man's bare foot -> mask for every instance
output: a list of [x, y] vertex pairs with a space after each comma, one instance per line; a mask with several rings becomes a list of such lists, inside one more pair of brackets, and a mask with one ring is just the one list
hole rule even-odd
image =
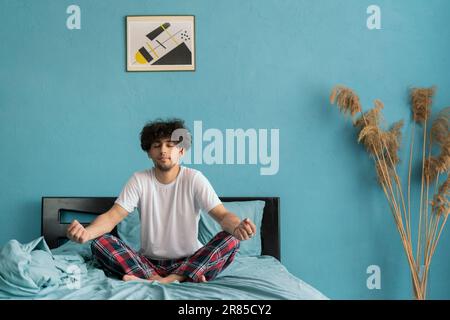
[[161, 279], [162, 280], [157, 280], [161, 283], [165, 284], [170, 283], [176, 281], [182, 282], [186, 280], [187, 277], [174, 274], [172, 274], [168, 276]]
[[[164, 284], [166, 283], [170, 283], [176, 281], [182, 282], [186, 280], [187, 278], [187, 277], [174, 274], [172, 274], [168, 276], [159, 280], [159, 282]], [[199, 282], [203, 283], [205, 282], [209, 282], [205, 279], [207, 278], [203, 275], [202, 274], [199, 278]]]
[[124, 281], [140, 280], [144, 280], [136, 276], [132, 275], [124, 275], [122, 279]]
[[122, 279], [124, 281], [131, 281], [135, 280], [148, 281], [159, 281], [164, 278], [160, 277], [162, 276], [156, 275], [155, 275], [147, 279], [143, 279], [133, 275], [124, 275]]

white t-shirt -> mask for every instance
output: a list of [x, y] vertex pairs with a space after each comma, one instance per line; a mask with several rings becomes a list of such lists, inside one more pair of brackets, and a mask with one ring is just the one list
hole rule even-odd
[[163, 184], [157, 180], [154, 168], [134, 173], [125, 186], [115, 202], [129, 212], [133, 211], [137, 206], [141, 221], [141, 246], [140, 253], [152, 259], [173, 259], [190, 256], [203, 245], [197, 240], [200, 211], [208, 212], [222, 202], [207, 179], [200, 171], [180, 165], [180, 171], [175, 180], [168, 184]]

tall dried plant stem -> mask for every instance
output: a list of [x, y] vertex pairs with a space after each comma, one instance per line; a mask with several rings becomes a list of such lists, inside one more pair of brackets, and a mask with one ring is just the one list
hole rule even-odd
[[439, 224], [440, 220], [440, 216], [438, 218], [434, 220], [433, 226], [433, 230], [431, 232], [431, 236], [429, 240], [429, 247], [424, 258], [424, 266], [423, 275], [421, 281], [421, 289], [425, 299], [426, 295], [428, 278], [429, 269], [431, 261], [431, 256], [432, 256], [431, 252]]
[[[434, 254], [441, 235], [447, 221], [448, 217], [448, 215], [446, 215], [443, 222], [442, 223], [440, 229], [439, 227], [439, 232], [437, 237], [433, 239], [431, 249], [431, 251], [428, 257], [426, 264], [426, 275], [424, 281], [425, 282], [424, 287], [424, 299], [426, 296], [427, 287], [426, 285], [428, 278], [428, 273], [431, 260]], [[440, 215], [437, 219], [436, 228], [436, 232], [441, 218], [441, 216]]]
[[[382, 187], [389, 204], [391, 211], [392, 214], [397, 227], [400, 232], [401, 239], [407, 254], [408, 260], [409, 262], [413, 262], [415, 260], [411, 259], [410, 260], [410, 255], [407, 253], [411, 251], [411, 250], [406, 238], [404, 231], [400, 231], [403, 228], [399, 217], [398, 210], [398, 206], [397, 208], [395, 204], [394, 206], [395, 200], [392, 199], [387, 190], [388, 185], [387, 187], [384, 183], [382, 183]], [[418, 285], [419, 283], [417, 278], [413, 276], [413, 281]], [[385, 174], [383, 171], [383, 176], [385, 176]]]
[[[430, 174], [430, 169], [432, 145], [433, 141], [431, 134], [428, 145], [427, 177], [426, 177], [426, 201], [424, 205], [425, 209], [425, 237], [424, 260], [424, 268], [422, 277], [421, 282], [421, 288], [425, 299], [427, 287], [427, 282], [429, 267], [429, 259], [432, 242], [435, 236], [437, 229], [437, 224], [439, 223], [439, 219], [437, 219], [437, 223], [435, 226], [436, 219], [433, 219], [433, 215], [429, 215], [429, 192], [430, 180], [429, 182]], [[434, 190], [436, 191], [439, 178], [439, 172], [436, 176], [435, 186]]]
[[[383, 145], [383, 146], [386, 150], [387, 155], [394, 172], [394, 180], [396, 184], [397, 197], [399, 197], [402, 203], [403, 208], [402, 212], [399, 208], [398, 211], [403, 213], [405, 220], [406, 232], [405, 236], [407, 240], [411, 241], [410, 231], [408, 232], [409, 229], [407, 221], [407, 217], [406, 212], [407, 212], [405, 203], [404, 198], [403, 191], [400, 179], [397, 173], [395, 164], [392, 158], [385, 142], [382, 138], [381, 141]], [[401, 216], [402, 214], [399, 214], [399, 218], [401, 223], [403, 233], [404, 231], [405, 233], [405, 229], [403, 225], [403, 221]], [[383, 163], [386, 164], [384, 154], [382, 154], [383, 158]], [[386, 167], [386, 171], [387, 169], [387, 165], [385, 165]], [[398, 196], [398, 193], [400, 193], [400, 196]]]
[[[396, 224], [401, 237], [402, 242], [407, 255], [408, 260], [410, 264], [410, 268], [414, 266], [414, 260], [412, 257], [412, 249], [410, 244], [407, 240], [406, 233], [402, 221], [399, 207], [395, 199], [393, 190], [388, 173], [386, 164], [384, 170], [382, 170], [383, 178], [388, 183], [386, 187], [382, 182], [383, 191], [384, 191], [392, 210], [393, 217]], [[419, 282], [417, 276], [413, 275], [413, 280], [416, 286], [419, 287]], [[380, 159], [377, 152], [375, 152], [378, 161], [381, 163]], [[389, 188], [390, 194], [387, 190], [387, 186]], [[382, 162], [385, 163], [385, 161]]]
[[[441, 215], [436, 214], [431, 216], [429, 240], [427, 242], [428, 247], [427, 254], [425, 258], [425, 272], [424, 277], [422, 280], [422, 286], [424, 295], [426, 297], [428, 276], [430, 264], [440, 238], [443, 229], [447, 221], [448, 215], [445, 216], [444, 220], [439, 228], [439, 224], [441, 220]], [[436, 176], [435, 187], [435, 191], [436, 191], [439, 179], [439, 171]], [[440, 230], [438, 234], [438, 229]]]
[[[411, 275], [413, 283], [414, 293], [418, 299], [424, 299], [423, 294], [423, 290], [420, 290], [422, 285], [419, 275], [419, 270], [417, 264], [414, 260], [414, 256], [412, 246], [412, 242], [410, 224], [410, 179], [408, 182], [408, 217], [407, 215], [407, 211], [405, 207], [404, 198], [403, 194], [400, 180], [396, 171], [395, 166], [393, 162], [389, 152], [387, 150], [387, 154], [390, 161], [394, 170], [394, 176], [397, 187], [400, 191], [401, 197], [402, 202], [404, 211], [403, 211], [405, 219], [406, 233], [403, 226], [403, 221], [400, 214], [398, 212], [396, 218], [395, 216], [397, 227], [401, 235], [404, 248], [411, 270]], [[411, 164], [412, 150], [411, 148], [410, 161], [409, 180], [411, 173]], [[388, 149], [385, 144], [383, 140], [384, 148]], [[403, 237], [405, 238], [403, 241]], [[384, 161], [384, 154], [383, 159]]]
[[412, 133], [411, 141], [410, 146], [409, 171], [408, 169], [408, 219], [407, 221], [409, 233], [409, 239], [411, 239], [411, 209], [410, 211], [411, 205], [411, 181], [412, 163], [412, 159], [414, 144], [415, 126], [415, 122], [413, 122]]
[[[426, 182], [426, 200], [424, 205], [425, 209], [425, 229], [426, 231], [425, 236], [426, 242], [427, 244], [430, 236], [431, 226], [431, 217], [429, 217], [429, 190], [430, 180], [429, 182], [430, 176], [430, 166], [431, 158], [432, 144], [433, 140], [431, 134], [430, 136], [428, 149], [427, 173], [428, 173], [426, 178], [425, 176]], [[425, 247], [425, 251], [427, 250]], [[429, 225], [430, 222], [430, 227]]]
[[420, 269], [421, 257], [421, 248], [422, 230], [423, 204], [424, 182], [424, 173], [425, 157], [426, 141], [427, 119], [425, 119], [424, 124], [423, 142], [422, 159], [422, 167], [421, 188], [420, 198], [419, 217], [419, 227], [418, 232], [417, 251], [416, 260], [417, 268]]
[[[424, 264], [424, 271], [423, 276], [421, 280], [421, 287], [425, 300], [426, 296], [427, 286], [429, 267], [431, 262], [431, 251], [436, 234], [439, 223], [440, 217], [434, 217], [437, 215], [431, 215], [430, 219], [429, 230], [427, 230], [426, 243], [425, 249]], [[439, 172], [436, 176], [434, 189], [436, 192], [439, 179]]]
[[[431, 253], [429, 259], [430, 262], [432, 257], [433, 256], [440, 238], [441, 235], [444, 227], [447, 221], [448, 217], [448, 216], [446, 213], [444, 220], [441, 225], [438, 236], [437, 237], [434, 241], [432, 246]], [[439, 215], [439, 219], [441, 218]]]
[[[397, 193], [399, 190], [400, 194], [400, 198], [402, 203], [403, 209], [403, 211], [399, 211], [403, 213], [405, 219], [406, 233], [406, 238], [410, 241], [411, 239], [408, 225], [407, 220], [407, 214], [402, 187], [400, 180], [400, 179], [395, 168], [395, 165], [393, 161], [389, 151], [386, 151], [387, 154], [391, 164], [394, 171], [394, 176], [396, 184], [397, 189]], [[383, 140], [383, 145], [386, 150], [388, 150], [386, 145], [384, 141]], [[403, 224], [403, 220], [401, 220], [402, 222], [402, 226]]]
[[390, 197], [387, 191], [385, 186], [383, 184], [383, 189], [390, 205], [393, 216], [398, 230], [400, 234], [401, 239], [408, 261], [410, 267], [413, 284], [413, 288], [417, 299], [423, 299], [422, 294], [420, 290], [420, 280], [417, 273], [413, 256], [411, 244], [407, 239], [401, 220], [401, 216], [398, 212], [398, 208], [395, 204], [395, 200]]
[[[404, 228], [403, 224], [401, 211], [397, 203], [386, 163], [385, 158], [383, 153], [382, 155], [383, 161], [381, 161], [375, 147], [374, 149], [376, 158], [378, 162], [384, 164], [384, 170], [381, 170], [383, 175], [383, 180], [387, 182], [391, 196], [389, 196], [385, 186], [382, 184], [386, 197], [391, 207], [391, 211], [393, 215], [397, 228], [400, 234], [401, 239], [410, 267], [413, 283], [414, 291], [416, 295], [417, 299], [423, 299], [421, 290], [420, 289], [420, 280], [417, 272], [414, 272], [416, 269], [412, 251], [411, 241], [409, 241]], [[367, 121], [362, 111], [362, 118], [367, 126]], [[394, 173], [397, 179], [395, 180], [399, 181], [398, 176], [395, 171], [395, 166], [393, 165], [394, 169]], [[391, 163], [393, 163], [392, 159], [389, 154], [389, 152], [387, 152], [390, 159]], [[403, 205], [405, 209], [404, 200]], [[399, 186], [401, 189], [401, 184]]]
[[[415, 122], [413, 122], [413, 123], [410, 146], [410, 152], [408, 170], [408, 195], [407, 193], [408, 199], [407, 198], [408, 204], [408, 216], [406, 224], [408, 225], [410, 244], [412, 247], [411, 228], [411, 184], [412, 162], [412, 158], [414, 146], [415, 136]], [[412, 274], [414, 270], [411, 270], [411, 277], [413, 284], [414, 292], [416, 297], [418, 296], [417, 291], [416, 284], [415, 286], [414, 278]], [[416, 273], [418, 272], [417, 267], [413, 267]]]
[[[433, 239], [435, 239], [436, 234], [440, 218], [440, 216], [436, 214], [435, 214], [431, 216], [431, 226], [430, 228], [432, 231], [429, 237], [429, 244], [430, 242], [428, 249], [430, 252], [431, 254], [431, 250], [433, 245]], [[440, 175], [439, 171], [436, 176], [434, 191], [434, 194], [436, 194], [438, 189], [438, 184]]]

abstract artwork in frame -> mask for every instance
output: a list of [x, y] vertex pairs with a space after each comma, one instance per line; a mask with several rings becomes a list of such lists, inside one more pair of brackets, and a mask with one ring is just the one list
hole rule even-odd
[[191, 71], [195, 70], [195, 25], [194, 16], [183, 16], [127, 16], [127, 71]]

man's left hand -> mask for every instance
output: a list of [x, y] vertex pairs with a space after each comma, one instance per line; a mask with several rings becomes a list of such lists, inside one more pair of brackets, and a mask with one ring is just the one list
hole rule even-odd
[[239, 240], [247, 240], [253, 237], [256, 233], [256, 226], [250, 219], [246, 218], [240, 222], [238, 226], [237, 225], [233, 232], [233, 236]]

